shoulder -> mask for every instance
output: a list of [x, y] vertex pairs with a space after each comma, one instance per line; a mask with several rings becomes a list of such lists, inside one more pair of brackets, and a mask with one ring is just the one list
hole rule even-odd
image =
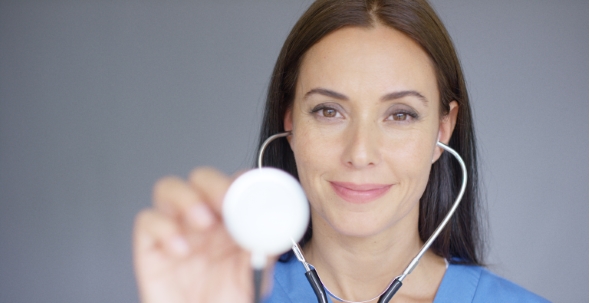
[[455, 302], [470, 302], [474, 303], [493, 302], [516, 302], [545, 303], [549, 301], [527, 290], [516, 284], [496, 275], [484, 268], [479, 266], [463, 265], [452, 264], [448, 268], [442, 281], [434, 303]]
[[264, 302], [269, 303], [306, 302], [316, 302], [317, 300], [314, 292], [306, 278], [304, 268], [291, 253], [285, 253], [276, 264], [274, 270], [274, 275], [272, 291]]
[[549, 302], [549, 301], [529, 291], [514, 283], [496, 275], [486, 269], [480, 267], [481, 271], [480, 281], [477, 289], [475, 299], [474, 297], [474, 302], [485, 302], [485, 298], [492, 296], [498, 300], [500, 300], [495, 302]]

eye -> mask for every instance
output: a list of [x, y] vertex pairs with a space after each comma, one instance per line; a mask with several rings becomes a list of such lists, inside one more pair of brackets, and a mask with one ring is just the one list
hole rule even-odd
[[408, 115], [407, 113], [396, 113], [391, 116], [393, 121], [403, 121], [407, 120], [409, 116]]
[[386, 120], [398, 122], [404, 122], [419, 118], [418, 117], [418, 114], [414, 112], [403, 110], [399, 111], [397, 111], [389, 115]]
[[338, 113], [335, 109], [329, 108], [324, 108], [321, 110], [321, 114], [325, 117], [332, 118], [332, 117], [336, 117]]
[[319, 118], [326, 118], [330, 119], [337, 118], [342, 118], [342, 115], [340, 111], [334, 107], [323, 104], [320, 104], [313, 108], [311, 111], [312, 114]]

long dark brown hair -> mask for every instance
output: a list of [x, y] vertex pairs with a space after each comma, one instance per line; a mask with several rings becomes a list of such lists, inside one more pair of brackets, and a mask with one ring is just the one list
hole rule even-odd
[[[456, 124], [449, 145], [461, 155], [467, 167], [469, 181], [462, 201], [451, 220], [433, 244], [430, 250], [454, 263], [473, 264], [481, 264], [483, 244], [480, 227], [477, 162], [475, 138], [470, 105], [462, 70], [452, 42], [444, 26], [428, 2], [424, 0], [321, 0], [313, 3], [295, 25], [286, 40], [279, 55], [271, 78], [260, 136], [260, 144], [271, 135], [284, 131], [284, 116], [294, 99], [300, 64], [305, 53], [323, 37], [343, 27], [372, 27], [379, 23], [389, 26], [403, 33], [418, 43], [430, 58], [435, 68], [438, 88], [440, 93], [441, 115], [446, 115], [449, 110], [449, 103], [454, 100], [460, 105]], [[444, 153], [432, 166], [427, 187], [420, 200], [419, 234], [422, 241], [426, 241], [447, 213], [455, 199], [461, 183], [461, 169], [451, 155]], [[289, 172], [293, 177], [298, 177], [294, 155], [286, 140], [278, 140], [268, 147], [263, 160], [266, 166], [273, 166]], [[304, 244], [311, 239], [313, 230], [311, 223], [301, 243]]]

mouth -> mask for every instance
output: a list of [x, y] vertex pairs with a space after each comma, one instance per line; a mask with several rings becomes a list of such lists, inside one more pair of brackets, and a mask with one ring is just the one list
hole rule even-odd
[[358, 204], [367, 203], [375, 200], [386, 194], [393, 184], [357, 184], [345, 182], [340, 182], [330, 181], [330, 184], [334, 190], [337, 195], [343, 199], [349, 202]]

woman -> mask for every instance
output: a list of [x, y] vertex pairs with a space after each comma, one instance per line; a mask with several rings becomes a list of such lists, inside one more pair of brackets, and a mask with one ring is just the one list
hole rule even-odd
[[[391, 302], [545, 302], [541, 298], [481, 268], [481, 240], [478, 225], [477, 167], [473, 127], [466, 88], [458, 60], [446, 30], [428, 3], [423, 1], [341, 1], [327, 0], [314, 3], [295, 25], [279, 56], [270, 85], [260, 141], [279, 132], [291, 131], [292, 135], [273, 143], [265, 154], [265, 164], [283, 169], [299, 179], [311, 206], [311, 223], [301, 244], [307, 261], [314, 265], [324, 285], [333, 294], [345, 300], [375, 302], [394, 277], [401, 273], [450, 208], [460, 186], [461, 172], [455, 161], [435, 144], [438, 140], [457, 150], [467, 164], [469, 181], [463, 201], [452, 219]], [[154, 188], [154, 207], [138, 215], [135, 233], [135, 263], [142, 302], [251, 302], [252, 284], [248, 253], [239, 248], [227, 234], [220, 216], [221, 201], [232, 180], [211, 169], [196, 169], [187, 181], [172, 177], [161, 179]], [[273, 274], [267, 273], [268, 302], [315, 302], [315, 295], [303, 275], [303, 269], [291, 254], [284, 254], [275, 265]]]

